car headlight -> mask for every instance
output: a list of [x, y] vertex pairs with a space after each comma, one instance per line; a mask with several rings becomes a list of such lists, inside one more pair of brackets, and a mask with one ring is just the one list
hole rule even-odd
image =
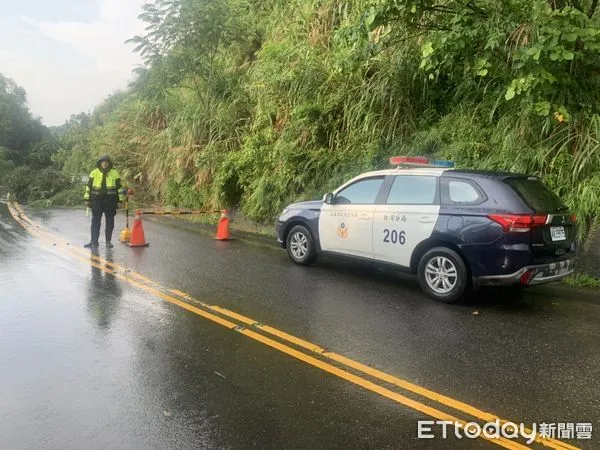
[[286, 207], [281, 214], [282, 216], [287, 214], [289, 212], [289, 208], [287, 207]]

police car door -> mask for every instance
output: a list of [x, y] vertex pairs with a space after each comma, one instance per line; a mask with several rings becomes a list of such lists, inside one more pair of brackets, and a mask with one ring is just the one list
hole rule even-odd
[[412, 254], [418, 244], [431, 236], [439, 215], [439, 198], [438, 177], [433, 175], [400, 175], [395, 175], [385, 204], [377, 206], [375, 211], [373, 240], [374, 252], [374, 259], [409, 267]]
[[381, 176], [360, 179], [343, 188], [336, 193], [331, 204], [323, 204], [319, 219], [319, 237], [322, 250], [372, 259], [373, 255], [373, 221], [376, 205], [385, 177]]

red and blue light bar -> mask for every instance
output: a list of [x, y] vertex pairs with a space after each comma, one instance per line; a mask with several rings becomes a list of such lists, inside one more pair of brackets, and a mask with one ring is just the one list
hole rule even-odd
[[390, 158], [390, 164], [396, 166], [408, 166], [431, 167], [448, 168], [452, 168], [456, 165], [453, 161], [441, 160], [429, 160], [429, 158], [420, 156], [395, 156]]

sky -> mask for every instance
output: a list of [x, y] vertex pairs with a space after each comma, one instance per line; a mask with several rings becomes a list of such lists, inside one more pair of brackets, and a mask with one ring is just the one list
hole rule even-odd
[[41, 117], [44, 124], [50, 126], [63, 124], [73, 114], [92, 111], [94, 107], [116, 90], [125, 88], [133, 78], [132, 70], [141, 63], [140, 57], [132, 51], [133, 45], [124, 43], [128, 39], [144, 32], [144, 25], [137, 17], [145, 0], [0, 0], [0, 73], [12, 79], [27, 91], [29, 106], [34, 117]]

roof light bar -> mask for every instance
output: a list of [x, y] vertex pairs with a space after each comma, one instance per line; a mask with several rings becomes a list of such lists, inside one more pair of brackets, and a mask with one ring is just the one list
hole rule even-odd
[[390, 158], [390, 164], [394, 165], [411, 164], [416, 164], [425, 165], [429, 164], [429, 160], [427, 158], [423, 157], [400, 156], [397, 156]]
[[394, 156], [389, 159], [391, 165], [401, 167], [399, 166], [427, 167], [453, 168], [456, 164], [452, 161], [442, 160], [429, 160], [428, 158], [420, 156]]
[[455, 165], [454, 161], [440, 160], [436, 160], [432, 161], [431, 165], [438, 167], [444, 167], [451, 168], [455, 166]]

